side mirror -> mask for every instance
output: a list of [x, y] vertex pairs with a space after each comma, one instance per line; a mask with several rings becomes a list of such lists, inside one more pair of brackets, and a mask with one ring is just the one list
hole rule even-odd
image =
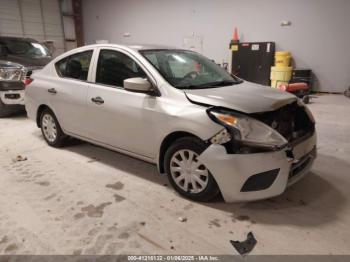
[[125, 89], [130, 91], [139, 92], [145, 92], [145, 93], [153, 91], [152, 90], [152, 86], [150, 82], [146, 79], [138, 77], [137, 78], [133, 78], [125, 79], [123, 84]]

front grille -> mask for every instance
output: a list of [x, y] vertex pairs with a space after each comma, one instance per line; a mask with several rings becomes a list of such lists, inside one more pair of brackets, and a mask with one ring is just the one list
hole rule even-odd
[[285, 106], [275, 111], [257, 114], [254, 114], [253, 117], [263, 122], [271, 127], [277, 131], [290, 142], [292, 142], [314, 131], [314, 123], [310, 119], [303, 107], [298, 106], [297, 102], [290, 104]]

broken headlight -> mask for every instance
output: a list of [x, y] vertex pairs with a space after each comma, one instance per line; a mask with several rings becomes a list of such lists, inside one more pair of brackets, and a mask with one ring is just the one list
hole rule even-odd
[[217, 112], [208, 110], [208, 114], [212, 120], [224, 126], [232, 136], [235, 141], [239, 141], [243, 144], [248, 145], [259, 147], [276, 148], [280, 148], [286, 145], [289, 142], [281, 135], [278, 132], [262, 122], [261, 122], [250, 117], [239, 114], [228, 113], [224, 112]]

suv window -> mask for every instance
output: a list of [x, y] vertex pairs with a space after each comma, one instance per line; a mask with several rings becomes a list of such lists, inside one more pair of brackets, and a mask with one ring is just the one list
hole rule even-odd
[[39, 43], [34, 40], [28, 39], [29, 40], [23, 39], [22, 39], [0, 38], [0, 43], [2, 50], [3, 54], [26, 57], [31, 58], [50, 58], [51, 54], [47, 47], [44, 45]]
[[112, 50], [101, 50], [99, 56], [96, 75], [96, 83], [120, 87], [123, 87], [123, 81], [129, 78], [140, 77], [145, 78], [147, 76], [137, 63], [133, 59], [126, 55], [120, 52]]
[[86, 81], [87, 80], [90, 64], [93, 51], [89, 50], [90, 51], [87, 51], [72, 55], [65, 58], [56, 63], [56, 69], [58, 73], [60, 76], [70, 78], [82, 80]]

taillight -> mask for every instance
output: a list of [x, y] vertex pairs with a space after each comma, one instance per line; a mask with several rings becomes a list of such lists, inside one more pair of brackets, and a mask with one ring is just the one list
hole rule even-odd
[[24, 83], [25, 87], [26, 87], [33, 82], [34, 79], [33, 79], [29, 77], [27, 77], [24, 81]]

